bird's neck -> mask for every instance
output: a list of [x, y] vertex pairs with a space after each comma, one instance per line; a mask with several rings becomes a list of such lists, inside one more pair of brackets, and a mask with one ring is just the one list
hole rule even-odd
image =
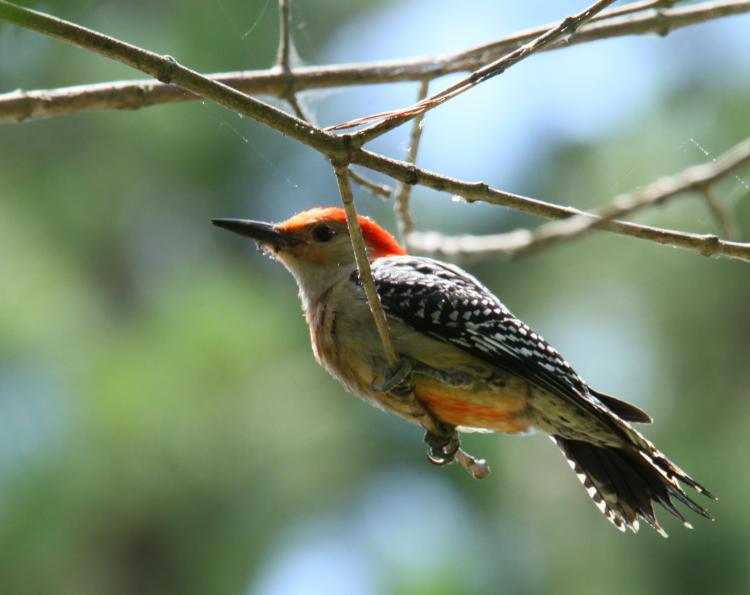
[[299, 271], [291, 270], [299, 287], [299, 294], [305, 314], [309, 314], [325, 295], [332, 290], [335, 286], [347, 281], [356, 268], [356, 263], [344, 265], [339, 265], [334, 268], [328, 267], [312, 267]]

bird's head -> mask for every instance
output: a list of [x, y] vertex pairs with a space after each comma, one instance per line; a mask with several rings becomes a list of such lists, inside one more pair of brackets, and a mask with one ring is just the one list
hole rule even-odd
[[[211, 219], [213, 224], [256, 241], [263, 252], [280, 261], [296, 277], [304, 303], [314, 300], [340, 278], [351, 274], [356, 265], [348, 231], [344, 209], [335, 207], [323, 208], [314, 208], [297, 214], [283, 222], [275, 224], [243, 219]], [[359, 222], [365, 242], [369, 259], [406, 254], [404, 250], [391, 234], [366, 217], [359, 215]]]

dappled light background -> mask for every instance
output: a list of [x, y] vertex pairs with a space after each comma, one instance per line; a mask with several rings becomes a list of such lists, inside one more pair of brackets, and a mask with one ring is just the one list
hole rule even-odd
[[[512, 261], [486, 259], [460, 263], [487, 283], [511, 309], [552, 342], [593, 386], [645, 407], [656, 419], [648, 437], [721, 498], [708, 506], [718, 521], [695, 519], [693, 532], [661, 513], [668, 541], [645, 526], [637, 536], [617, 532], [596, 510], [554, 446], [545, 437], [466, 436], [466, 448], [489, 461], [494, 473], [480, 483], [459, 467], [437, 468], [427, 463], [421, 430], [351, 398], [314, 362], [293, 279], [242, 239], [209, 226], [209, 217], [285, 218], [302, 208], [339, 203], [333, 171], [321, 155], [216, 105], [195, 102], [128, 111], [93, 112], [0, 127], [0, 593], [458, 594], [463, 593], [750, 593], [749, 453], [750, 449], [750, 266], [602, 233]], [[564, 205], [592, 208], [659, 177], [713, 158], [750, 132], [750, 17], [739, 17], [658, 36], [608, 40], [538, 55], [428, 114], [418, 164], [428, 169]], [[337, 63], [447, 53], [566, 16], [587, 2], [502, 1], [318, 2], [297, 0], [291, 8], [300, 63]], [[204, 73], [271, 66], [279, 29], [273, 0], [232, 0], [132, 3], [110, 0], [49, 0], [23, 3], [161, 53]], [[7, 25], [0, 25], [0, 92], [136, 78], [139, 74], [95, 55]], [[415, 187], [412, 210], [420, 228], [452, 233], [490, 233], [539, 223], [535, 218]], [[301, 103], [318, 124], [327, 125], [414, 101], [416, 83], [305, 93]], [[702, 198], [692, 195], [639, 214], [636, 221], [697, 232], [719, 232]], [[746, 242], [750, 239], [750, 171], [745, 169], [716, 187]], [[357, 207], [395, 231], [392, 204], [358, 191]], [[398, 159], [406, 155], [407, 129], [380, 138], [373, 147]]]

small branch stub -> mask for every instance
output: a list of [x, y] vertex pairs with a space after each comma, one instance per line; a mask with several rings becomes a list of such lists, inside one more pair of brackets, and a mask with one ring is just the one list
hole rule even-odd
[[485, 459], [476, 459], [461, 449], [459, 448], [456, 457], [457, 462], [462, 466], [468, 469], [472, 474], [475, 479], [482, 479], [488, 475], [492, 471]]

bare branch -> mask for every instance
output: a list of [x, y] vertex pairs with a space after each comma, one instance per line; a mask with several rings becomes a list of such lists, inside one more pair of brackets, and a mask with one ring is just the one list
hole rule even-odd
[[0, 0], [0, 19], [92, 51], [142, 71], [167, 84], [174, 83], [196, 94], [249, 117], [321, 151], [331, 158], [346, 152], [347, 141], [324, 132], [320, 129], [222, 83], [210, 79], [177, 63], [171, 56], [163, 56], [44, 13], [28, 9]]
[[[465, 198], [468, 202], [481, 201], [552, 219], [566, 219], [576, 215], [592, 219], [593, 228], [663, 244], [693, 250], [707, 256], [717, 256], [728, 257], [750, 262], [750, 244], [725, 241], [712, 234], [704, 235], [680, 232], [615, 220], [602, 220], [594, 215], [571, 207], [565, 207], [491, 188], [485, 183], [469, 183], [421, 169], [407, 163], [393, 160], [364, 150], [358, 150], [351, 153], [352, 161], [379, 171], [399, 180], [412, 184], [418, 184]], [[411, 237], [412, 246], [424, 249], [425, 235], [415, 232]], [[518, 235], [511, 240], [520, 242]], [[433, 240], [430, 245], [434, 250], [435, 244]], [[475, 248], [467, 252], [476, 253]], [[509, 251], [503, 248], [496, 251]], [[525, 229], [524, 233], [531, 234]]]
[[[478, 256], [487, 257], [495, 254], [511, 257], [525, 252], [523, 248], [532, 241], [532, 230], [518, 229], [511, 232], [478, 236], [472, 235], [449, 236], [434, 232], [412, 232], [410, 239], [411, 248], [419, 252], [443, 255], [447, 257], [468, 256]], [[723, 256], [750, 262], [750, 244], [723, 240], [712, 234], [695, 234], [612, 220], [608, 225], [618, 225], [622, 230], [606, 229], [616, 233], [671, 246], [693, 250], [707, 257]]]
[[329, 131], [347, 129], [374, 121], [377, 123], [354, 134], [354, 141], [358, 146], [398, 126], [402, 123], [428, 110], [433, 108], [483, 82], [502, 73], [507, 69], [566, 36], [572, 35], [582, 24], [617, 0], [599, 0], [574, 17], [567, 17], [556, 26], [539, 35], [535, 39], [493, 62], [473, 72], [469, 76], [439, 92], [407, 108], [368, 116], [349, 122], [330, 127]]
[[285, 73], [291, 72], [290, 60], [292, 50], [290, 4], [290, 0], [279, 0], [279, 20], [280, 24], [279, 45], [277, 55], [277, 65], [280, 66]]
[[[401, 181], [398, 186], [394, 208], [400, 236], [406, 245], [407, 251], [409, 250], [408, 238], [410, 233], [414, 231], [415, 227], [409, 211], [409, 201], [411, 190], [411, 186]], [[415, 164], [421, 138], [423, 128], [424, 114], [420, 114], [413, 120], [410, 138], [410, 142], [407, 154], [406, 161], [411, 164]], [[419, 88], [417, 100], [418, 102], [422, 100], [426, 97], [429, 87], [429, 81], [422, 81]]]
[[[473, 70], [511, 51], [537, 37], [551, 26], [544, 26], [522, 32], [455, 54], [382, 62], [293, 68], [294, 87], [297, 91], [345, 86], [434, 79], [450, 73]], [[68, 87], [49, 90], [15, 91], [0, 95], [0, 121], [22, 121], [29, 118], [49, 117], [85, 111], [105, 109], [137, 109], [157, 104], [195, 100], [199, 96], [174, 86], [150, 80], [134, 80]], [[659, 2], [643, 2], [598, 15], [564, 42], [547, 46], [546, 51], [607, 38], [665, 32], [711, 20], [750, 12], [750, 0], [735, 0], [723, 2], [705, 2], [680, 9], [652, 10]], [[280, 68], [266, 70], [207, 74], [211, 79], [247, 93], [284, 97], [288, 87], [288, 79]], [[7, 2], [0, 2], [0, 19], [18, 24], [9, 11]], [[627, 18], [611, 19], [612, 14], [623, 16], [632, 13], [637, 5], [639, 12]]]
[[713, 188], [708, 185], [700, 189], [704, 196], [711, 212], [716, 220], [724, 236], [731, 240], [735, 240], [739, 238], [739, 233], [737, 228], [729, 214], [719, 201], [715, 193]]
[[[401, 366], [400, 358], [394, 347], [385, 315], [378, 297], [371, 271], [349, 181], [348, 165], [334, 162], [334, 168], [347, 219], [347, 223], [360, 277], [385, 353], [390, 373], [395, 373]], [[414, 395], [411, 377], [404, 383], [412, 389], [403, 397], [404, 403], [423, 428], [433, 435], [458, 442], [458, 437], [454, 426], [440, 423]], [[455, 456], [455, 460], [470, 471], [476, 479], [481, 479], [489, 473], [489, 467], [484, 460], [474, 458], [459, 447]]]
[[676, 195], [695, 190], [703, 192], [715, 182], [750, 161], [750, 137], [733, 147], [711, 162], [690, 167], [675, 175], [662, 178], [648, 185], [636, 193], [619, 196], [612, 200], [612, 205], [600, 210], [593, 219], [590, 215], [579, 215], [561, 221], [546, 224], [534, 230], [528, 243], [513, 250], [516, 254], [564, 239], [570, 239], [617, 218], [631, 214], [645, 207], [662, 203]]
[[388, 199], [393, 191], [389, 186], [382, 184], [378, 184], [350, 169], [349, 172], [350, 178], [356, 183], [361, 186], [375, 196], [380, 196], [384, 199]]
[[339, 189], [347, 218], [347, 224], [360, 277], [386, 356], [389, 368], [394, 371], [399, 368], [399, 357], [393, 345], [385, 316], [376, 291], [369, 264], [363, 237], [359, 223], [349, 180], [348, 164], [334, 164], [334, 168], [337, 179]]
[[[279, 0], [279, 44], [277, 54], [277, 62], [274, 70], [280, 70], [286, 84], [279, 97], [284, 99], [290, 106], [297, 118], [310, 122], [309, 118], [302, 108], [297, 97], [295, 86], [295, 78], [291, 64], [294, 51], [293, 41], [291, 35], [291, 0]], [[350, 169], [349, 172], [350, 178], [373, 194], [386, 197], [390, 196], [391, 189], [384, 185], [378, 185]]]
[[641, 2], [633, 2], [622, 7], [609, 10], [592, 19], [592, 23], [606, 19], [620, 17], [643, 11], [652, 9], [659, 10], [672, 7], [680, 2], [684, 2], [687, 0], [649, 0]]
[[[740, 1], [706, 2], [677, 9], [656, 9], [658, 5], [670, 3], [651, 2], [635, 3], [626, 7], [601, 13], [571, 36], [547, 47], [544, 51], [554, 50], [578, 44], [628, 35], [643, 35], [655, 33], [663, 36], [674, 30], [716, 19], [750, 12], [750, 0], [738, 0]], [[532, 40], [554, 25], [548, 24], [525, 31], [449, 56], [443, 57], [443, 64], [449, 65], [458, 70], [472, 70]], [[631, 11], [626, 9], [638, 7], [638, 14], [627, 16]], [[612, 18], [615, 14], [621, 18]]]
[[[0, 19], [25, 27], [91, 50], [124, 63], [154, 76], [167, 83], [172, 82], [228, 108], [253, 118], [325, 154], [329, 159], [362, 165], [408, 184], [420, 184], [438, 190], [461, 196], [471, 202], [479, 200], [554, 219], [563, 219], [575, 215], [592, 216], [579, 210], [492, 189], [485, 183], [467, 183], [418, 168], [414, 165], [392, 159], [352, 146], [351, 137], [330, 135], [306, 122], [244, 94], [222, 83], [207, 78], [178, 64], [173, 58], [156, 54], [53, 17], [0, 0]], [[703, 236], [660, 230], [625, 222], [596, 220], [596, 228], [666, 244], [693, 249], [707, 255], [722, 256], [750, 260], [750, 255], [746, 244], [723, 241], [714, 236]]]
[[276, 68], [281, 70], [285, 83], [285, 87], [280, 97], [284, 99], [290, 106], [297, 117], [303, 120], [310, 121], [304, 112], [296, 96], [295, 84], [295, 78], [292, 72], [291, 63], [292, 54], [294, 50], [293, 41], [291, 35], [291, 21], [290, 6], [291, 0], [279, 0], [279, 19], [280, 23], [279, 44], [277, 54], [277, 61]]
[[659, 204], [679, 194], [697, 190], [705, 194], [709, 204], [728, 235], [736, 233], [731, 222], [711, 192], [711, 185], [736, 169], [750, 162], [750, 139], [749, 137], [709, 163], [690, 167], [675, 175], [658, 180], [636, 193], [615, 197], [611, 206], [593, 214], [580, 212], [563, 220], [543, 225], [534, 230], [521, 229], [506, 233], [481, 236], [444, 236], [432, 232], [411, 234], [411, 245], [419, 250], [449, 255], [464, 254], [501, 253], [507, 256], [518, 256], [532, 250], [557, 241], [569, 240], [595, 228], [609, 229], [613, 225], [620, 227], [619, 234], [628, 229], [627, 234], [662, 243], [694, 249], [707, 256], [725, 255], [750, 262], [750, 243], [739, 243], [722, 240], [712, 235], [691, 234], [615, 221], [614, 217], [622, 217], [650, 205]]

